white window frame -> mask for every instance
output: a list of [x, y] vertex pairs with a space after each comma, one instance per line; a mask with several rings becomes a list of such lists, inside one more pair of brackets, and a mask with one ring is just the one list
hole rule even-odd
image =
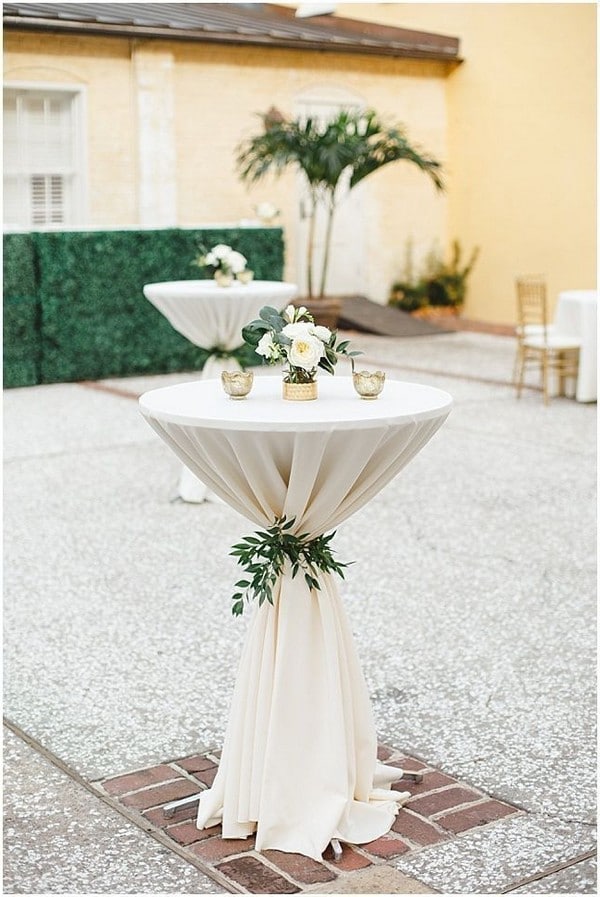
[[[73, 174], [71, 188], [71, 203], [69, 220], [59, 224], [34, 225], [32, 221], [19, 225], [3, 223], [4, 230], [49, 231], [75, 229], [88, 224], [88, 183], [86, 143], [87, 123], [87, 93], [85, 85], [59, 82], [8, 81], [3, 84], [4, 92], [15, 92], [62, 95], [66, 94], [72, 96], [71, 111], [73, 118]], [[36, 172], [23, 172], [23, 176], [31, 175]], [[9, 173], [5, 163], [4, 172], [5, 176]]]

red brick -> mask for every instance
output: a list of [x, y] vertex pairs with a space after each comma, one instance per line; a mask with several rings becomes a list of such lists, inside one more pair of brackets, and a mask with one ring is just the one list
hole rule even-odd
[[171, 838], [181, 844], [188, 845], [220, 834], [222, 829], [220, 825], [201, 830], [197, 828], [195, 822], [191, 821], [186, 821], [166, 828], [166, 834]]
[[264, 850], [263, 854], [265, 858], [278, 867], [289, 876], [300, 882], [307, 884], [329, 881], [335, 879], [336, 875], [320, 863], [303, 855], [295, 853], [289, 853], [277, 850]]
[[390, 835], [385, 835], [380, 838], [367, 844], [361, 845], [362, 849], [378, 857], [385, 858], [396, 856], [408, 852], [410, 849], [403, 841]]
[[193, 845], [189, 848], [194, 854], [209, 862], [216, 863], [223, 859], [232, 855], [252, 850], [254, 849], [255, 842], [255, 838], [251, 837], [247, 839], [225, 839], [217, 837]]
[[347, 845], [343, 843], [342, 848], [342, 855], [338, 863], [334, 861], [334, 855], [330, 844], [323, 854], [323, 859], [333, 864], [336, 870], [347, 872], [355, 871], [366, 867], [372, 865], [372, 861], [355, 851]]
[[377, 752], [377, 758], [381, 761], [385, 761], [393, 754], [393, 750], [388, 747], [384, 745], [378, 745]]
[[192, 805], [176, 811], [174, 816], [166, 817], [161, 806], [159, 807], [144, 811], [143, 816], [159, 828], [164, 828], [177, 822], [181, 822], [187, 820], [195, 819], [198, 813], [198, 803]]
[[200, 790], [195, 783], [185, 778], [180, 778], [176, 781], [153, 787], [124, 796], [121, 801], [125, 805], [135, 809], [142, 810], [158, 806], [196, 793]]
[[219, 767], [213, 766], [214, 767], [201, 771], [199, 771], [194, 774], [194, 778], [201, 782], [205, 785], [210, 787], [215, 778]]
[[423, 774], [423, 779], [421, 783], [417, 783], [411, 780], [403, 779], [393, 784], [392, 789], [399, 791], [407, 791], [413, 796], [422, 795], [434, 789], [440, 788], [447, 785], [456, 784], [456, 780], [437, 771]]
[[298, 893], [300, 889], [256, 858], [246, 856], [217, 865], [218, 869], [234, 882], [241, 886], [251, 893], [263, 894]]
[[436, 792], [423, 797], [413, 798], [406, 805], [412, 810], [424, 816], [431, 816], [442, 811], [461, 804], [474, 801], [480, 799], [481, 795], [474, 791], [465, 787], [453, 786], [442, 791]]
[[489, 800], [484, 803], [439, 817], [436, 821], [440, 826], [454, 833], [458, 833], [502, 818], [517, 812], [517, 809], [496, 800]]
[[392, 827], [393, 831], [408, 839], [419, 846], [424, 846], [434, 844], [446, 840], [448, 836], [436, 830], [437, 829], [420, 817], [405, 810], [401, 809]]
[[201, 755], [197, 755], [185, 758], [175, 761], [178, 766], [190, 773], [194, 773], [215, 768], [216, 764], [211, 760]]
[[138, 790], [157, 783], [178, 778], [180, 778], [180, 774], [171, 767], [165, 764], [138, 771], [111, 779], [103, 782], [103, 788], [110, 794], [115, 795], [119, 795]]

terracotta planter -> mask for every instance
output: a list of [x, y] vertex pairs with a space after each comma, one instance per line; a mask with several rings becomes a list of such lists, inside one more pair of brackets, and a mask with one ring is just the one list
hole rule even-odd
[[460, 308], [456, 306], [426, 306], [410, 313], [413, 317], [425, 319], [437, 319], [458, 317], [460, 313]]

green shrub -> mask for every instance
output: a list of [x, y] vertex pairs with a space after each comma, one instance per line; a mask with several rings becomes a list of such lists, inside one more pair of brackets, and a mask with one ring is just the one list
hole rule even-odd
[[[201, 279], [206, 275], [190, 262], [198, 255], [198, 246], [226, 242], [244, 254], [257, 279], [281, 280], [283, 268], [283, 242], [281, 229], [276, 228], [77, 232], [60, 232], [11, 235], [13, 239], [5, 243], [5, 256], [16, 271], [28, 240], [33, 250], [34, 294], [41, 316], [23, 318], [21, 327], [12, 326], [10, 338], [25, 362], [39, 369], [39, 382], [47, 383], [201, 369], [208, 354], [180, 335], [143, 295], [143, 284], [159, 281]], [[14, 276], [9, 287], [10, 304], [17, 306], [19, 279]], [[4, 372], [9, 385], [25, 385], [24, 378], [17, 384], [12, 369]], [[40, 347], [36, 355], [32, 348], [36, 330]]]
[[40, 382], [41, 342], [40, 323], [40, 305], [36, 287], [36, 267], [33, 241], [30, 234], [6, 234], [4, 238], [4, 292], [3, 315], [3, 382], [5, 387], [15, 387], [35, 385]]

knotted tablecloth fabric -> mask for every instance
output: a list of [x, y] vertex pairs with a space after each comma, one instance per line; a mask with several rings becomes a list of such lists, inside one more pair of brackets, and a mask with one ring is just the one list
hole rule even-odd
[[[201, 795], [197, 823], [200, 828], [222, 822], [224, 838], [241, 838], [256, 831], [256, 848], [296, 852], [318, 859], [332, 838], [355, 844], [370, 842], [388, 831], [401, 803], [410, 796], [388, 788], [403, 772], [377, 763], [375, 727], [368, 693], [346, 616], [333, 576], [320, 574], [321, 591], [309, 590], [301, 574], [292, 580], [289, 566], [275, 588], [274, 604], [255, 607], [237, 677], [221, 761], [213, 786]], [[281, 383], [270, 377], [259, 379], [255, 412], [249, 400], [242, 410], [226, 407], [229, 422], [223, 421], [223, 400], [213, 395], [217, 384], [204, 383], [195, 400], [203, 423], [194, 424], [191, 398], [170, 388], [174, 413], [166, 415], [160, 410], [169, 406], [168, 390], [158, 390], [140, 399], [150, 424], [194, 473], [232, 507], [263, 529], [277, 517], [297, 518], [292, 531], [316, 537], [335, 528], [379, 492], [424, 446], [449, 414], [451, 400], [446, 392], [409, 384], [387, 383], [383, 399], [364, 404], [353, 393], [349, 377], [319, 382], [328, 395], [312, 403], [289, 403], [279, 399]]]
[[[143, 289], [145, 296], [167, 319], [174, 329], [196, 345], [207, 350], [218, 349], [218, 355], [209, 355], [199, 376], [201, 380], [219, 378], [222, 370], [231, 371], [241, 370], [236, 357], [223, 357], [222, 353], [231, 352], [239, 348], [243, 342], [241, 334], [243, 327], [258, 316], [261, 308], [266, 305], [273, 305], [279, 309], [287, 304], [298, 292], [295, 284], [275, 281], [254, 281], [248, 284], [235, 283], [228, 287], [221, 287], [213, 279], [163, 282], [147, 284]], [[180, 498], [187, 502], [200, 503], [212, 496], [204, 485], [185, 466], [181, 472], [177, 490]]]

